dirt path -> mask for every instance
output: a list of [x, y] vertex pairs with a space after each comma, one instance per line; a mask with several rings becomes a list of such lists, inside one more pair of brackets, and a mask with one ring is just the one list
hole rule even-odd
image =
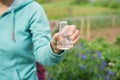
[[105, 28], [97, 30], [92, 31], [91, 34], [91, 35], [90, 39], [94, 39], [100, 36], [104, 38], [110, 42], [114, 42], [117, 36], [120, 36], [120, 27], [116, 27], [114, 28]]

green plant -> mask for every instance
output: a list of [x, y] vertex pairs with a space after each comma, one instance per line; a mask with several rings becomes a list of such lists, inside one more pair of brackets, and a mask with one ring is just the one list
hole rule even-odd
[[119, 46], [120, 48], [120, 37], [119, 35], [116, 39], [115, 44]]
[[75, 0], [71, 3], [74, 4], [86, 4], [84, 3], [89, 2], [89, 0]]
[[51, 1], [52, 0], [36, 0], [37, 2], [42, 3], [47, 3]]
[[112, 8], [120, 8], [119, 2], [113, 2], [109, 4], [109, 7]]
[[52, 67], [48, 67], [46, 68], [48, 72], [49, 77], [47, 78], [54, 80], [119, 80], [120, 78], [120, 71], [119, 58], [120, 60], [119, 53], [119, 49], [115, 48], [112, 47], [107, 41], [102, 38], [98, 38], [92, 42], [86, 41], [85, 39], [81, 39], [79, 45], [73, 49], [69, 50], [65, 55], [62, 62], [61, 63], [57, 65]]

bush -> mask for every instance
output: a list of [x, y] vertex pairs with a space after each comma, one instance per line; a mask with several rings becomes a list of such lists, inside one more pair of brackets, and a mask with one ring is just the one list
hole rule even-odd
[[120, 37], [119, 35], [116, 39], [115, 44], [119, 46], [120, 48]]
[[93, 42], [89, 42], [83, 39], [81, 39], [79, 45], [73, 49], [69, 50], [65, 55], [62, 62], [61, 63], [56, 65], [56, 66], [46, 68], [48, 72], [48, 79], [57, 80], [119, 80], [120, 78], [120, 71], [119, 58], [120, 60], [119, 53], [119, 49], [113, 48], [112, 48], [110, 44], [105, 41], [104, 39], [100, 38], [98, 39], [97, 39]]
[[109, 7], [112, 8], [120, 8], [119, 2], [113, 2], [109, 4]]
[[79, 4], [84, 4], [90, 1], [88, 0], [73, 0], [72, 4], [78, 5]]
[[98, 2], [94, 4], [100, 6], [104, 7], [115, 8], [115, 9], [120, 8], [119, 2], [114, 2], [116, 1], [111, 2], [105, 1], [107, 2], [100, 1], [102, 2]]
[[37, 2], [42, 3], [47, 3], [51, 1], [52, 0], [36, 0]]
[[109, 6], [108, 2], [98, 2], [94, 4], [100, 6], [104, 7], [108, 7]]

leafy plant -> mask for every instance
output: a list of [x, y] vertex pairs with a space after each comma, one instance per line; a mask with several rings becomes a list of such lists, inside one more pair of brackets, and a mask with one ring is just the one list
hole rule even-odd
[[47, 3], [51, 1], [52, 0], [36, 0], [37, 2], [42, 3]]
[[89, 2], [89, 0], [75, 0], [71, 3], [76, 4], [86, 4], [84, 3]]
[[120, 8], [119, 2], [113, 2], [109, 4], [109, 7], [112, 8]]
[[115, 44], [116, 42], [116, 45], [120, 46], [120, 37], [119, 35], [116, 39]]
[[120, 78], [120, 67], [119, 62], [120, 57], [116, 57], [119, 55], [119, 49], [113, 48], [112, 45], [107, 42], [103, 38], [99, 38], [91, 42], [87, 41], [83, 39], [81, 39], [79, 45], [73, 49], [69, 50], [65, 55], [62, 62], [59, 64], [55, 66], [51, 67], [46, 67], [49, 76], [48, 79], [57, 80], [119, 80]]

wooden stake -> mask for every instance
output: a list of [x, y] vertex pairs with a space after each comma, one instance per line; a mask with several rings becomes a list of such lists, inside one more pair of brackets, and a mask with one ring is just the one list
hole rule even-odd
[[86, 31], [87, 34], [86, 35], [87, 39], [90, 39], [90, 20], [91, 19], [87, 18], [87, 33]]
[[115, 26], [115, 16], [112, 16], [112, 26], [110, 27], [114, 28]]
[[84, 30], [84, 18], [81, 18], [81, 22], [80, 31], [81, 38], [85, 37], [84, 36], [84, 32], [83, 34]]

